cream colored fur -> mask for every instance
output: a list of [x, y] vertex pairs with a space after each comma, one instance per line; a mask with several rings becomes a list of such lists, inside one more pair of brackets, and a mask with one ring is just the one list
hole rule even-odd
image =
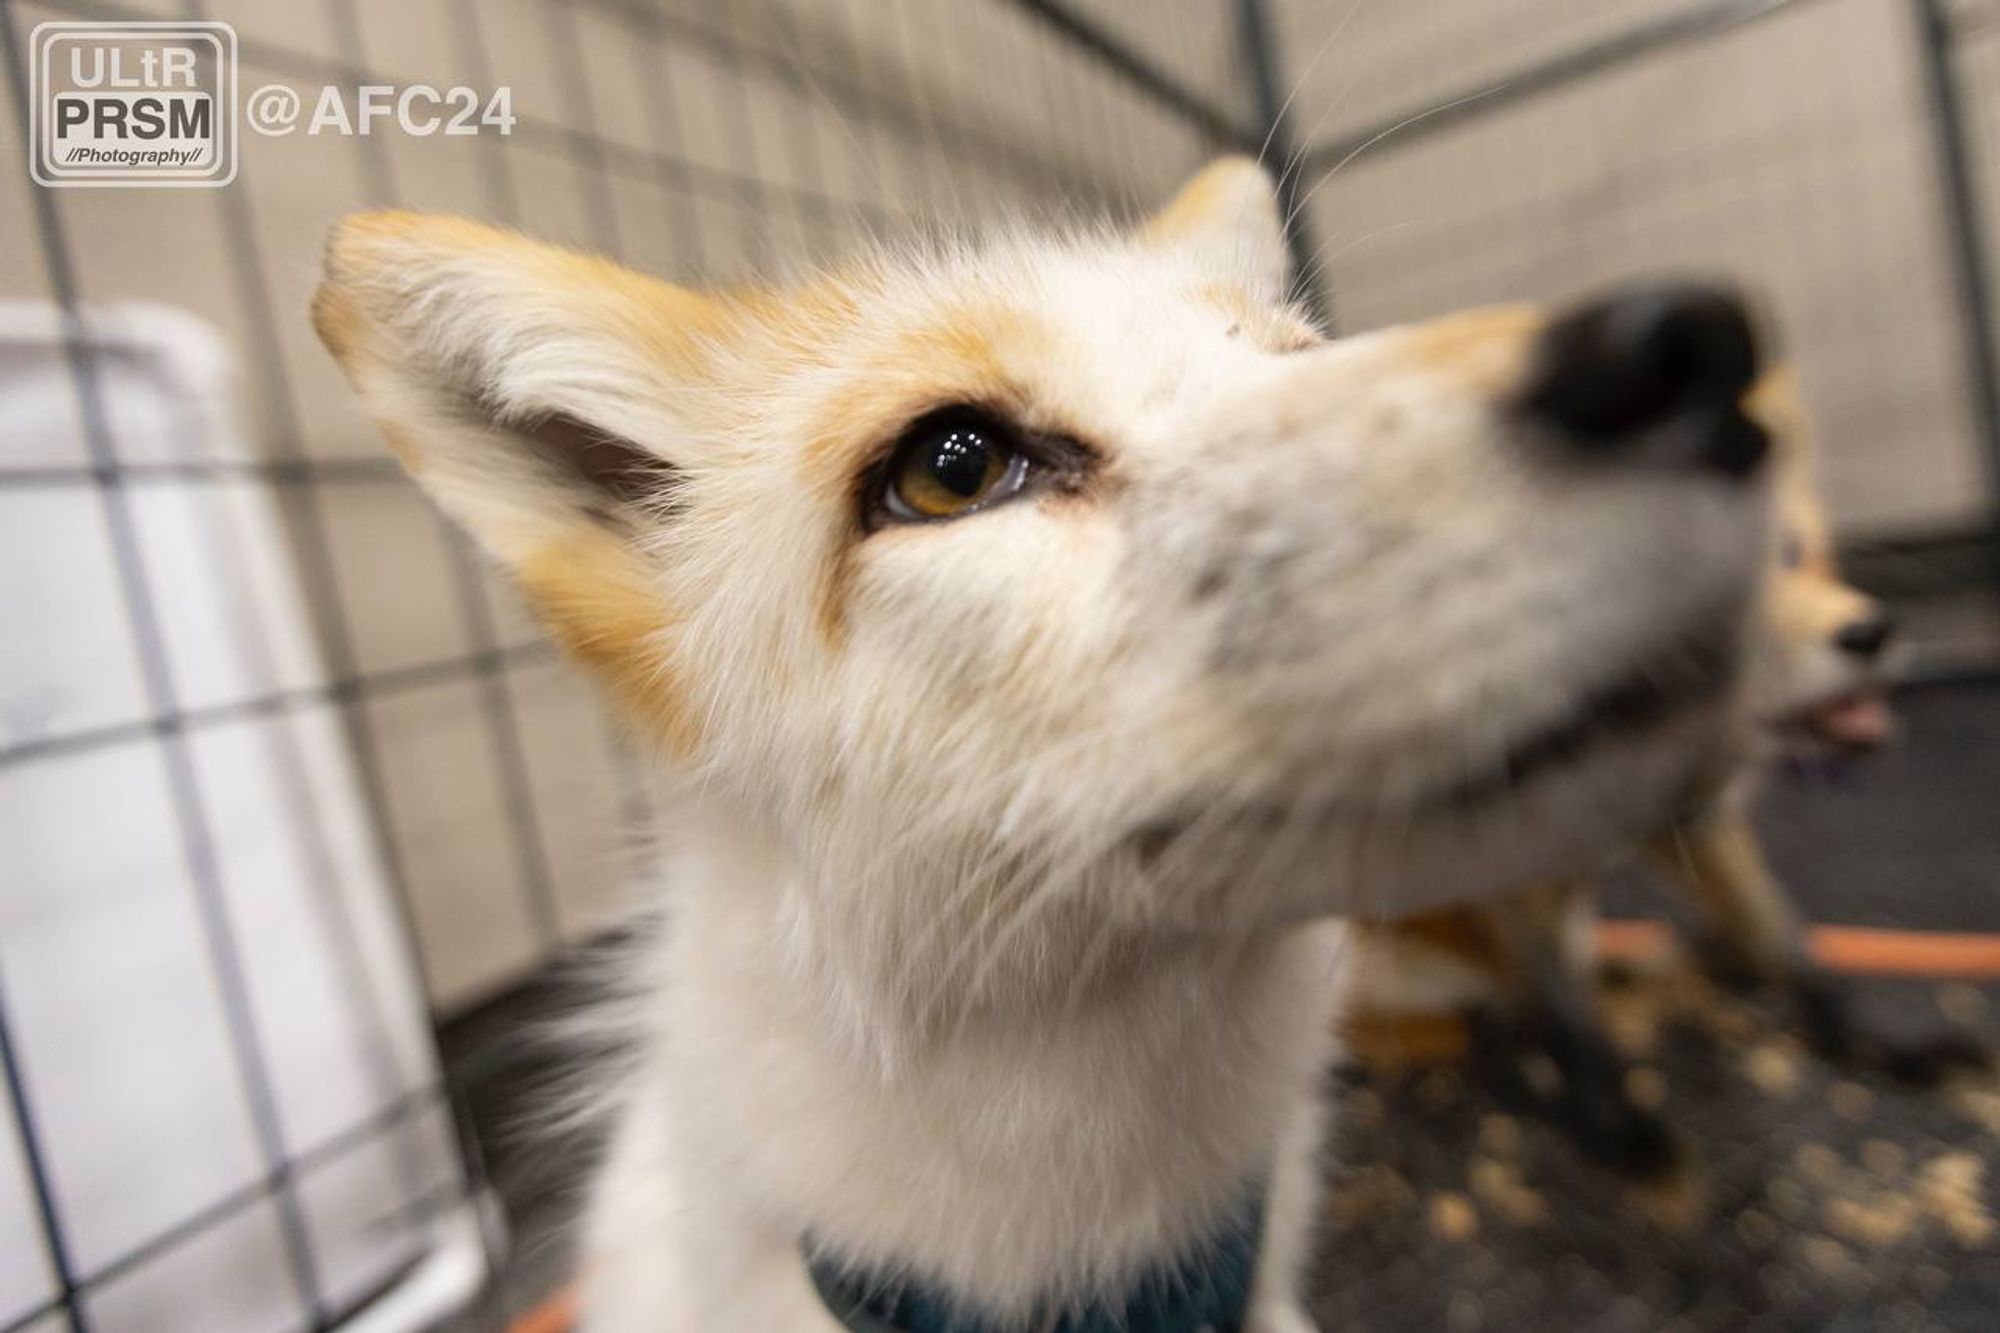
[[[1280, 299], [1285, 256], [1269, 180], [1252, 164], [1214, 166], [1146, 229], [882, 254], [786, 293], [704, 297], [466, 223], [393, 215], [355, 219], [331, 243], [319, 327], [420, 482], [518, 578], [561, 638], [608, 681], [687, 793], [659, 888], [668, 905], [629, 1014], [633, 1052], [583, 1248], [593, 1333], [827, 1333], [834, 1325], [808, 1286], [804, 1247], [940, 1284], [998, 1317], [1119, 1289], [1136, 1269], [1197, 1241], [1250, 1178], [1272, 1183], [1252, 1329], [1304, 1333], [1298, 1277], [1310, 1244], [1326, 1023], [1346, 961], [1337, 912], [1476, 895], [1606, 854], [1713, 777], [1733, 703], [1721, 697], [1466, 803], [1445, 796], [1575, 707], [1583, 691], [1664, 651], [1694, 622], [1737, 623], [1765, 542], [1761, 488], [1644, 469], [1568, 469], [1508, 409], [1541, 317], [1510, 309], [1325, 344]], [[908, 421], [951, 401], [975, 401], [1093, 451], [1089, 479], [950, 522], [869, 530], [856, 516], [871, 468]], [[550, 452], [579, 437], [555, 419], [672, 467], [646, 497], [596, 492]]]

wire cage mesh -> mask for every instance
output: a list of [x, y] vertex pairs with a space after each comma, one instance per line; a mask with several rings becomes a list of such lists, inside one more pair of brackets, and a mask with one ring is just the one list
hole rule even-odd
[[[763, 0], [734, 4], [632, 0], [0, 0], [9, 69], [0, 276], [61, 390], [31, 419], [12, 396], [0, 461], [8, 618], [36, 640], [5, 654], [0, 742], [8, 880], [0, 938], [0, 1032], [10, 1110], [0, 1320], [5, 1329], [330, 1328], [354, 1318], [436, 1243], [435, 1222], [478, 1189], [477, 1162], [452, 1160], [451, 1097], [421, 1023], [469, 1009], [619, 922], [657, 794], [588, 688], [552, 654], [521, 606], [402, 481], [311, 334], [305, 311], [326, 226], [358, 207], [418, 208], [480, 216], [703, 285], [767, 281], [916, 228], [978, 228], [1019, 215], [1135, 217], [1218, 151], [1262, 152], [1285, 176], [1303, 285], [1346, 333], [1486, 300], [1540, 298], [1663, 267], [1744, 274], [1770, 305], [1828, 436], [1827, 486], [1847, 536], [1881, 541], [1984, 528], [1994, 447], [1991, 282], [2000, 173], [1977, 170], [2000, 131], [2000, 24], [1979, 7], [1885, 0], [1568, 0], [1403, 4], [1342, 0]], [[512, 91], [511, 134], [245, 137], [240, 179], [218, 191], [55, 191], [27, 188], [25, 44], [44, 20], [222, 19], [237, 30], [242, 88], [429, 84]], [[168, 1182], [152, 1212], [105, 1233], [101, 1146], [69, 1133], [95, 1097], [144, 1102], [147, 1073], [118, 1015], [151, 1012], [213, 1032], [207, 1059], [229, 1098], [186, 1108], [177, 1149], [221, 1165]], [[132, 403], [128, 308], [180, 311], [227, 368], [182, 395], [233, 421], [152, 430]], [[322, 963], [360, 1097], [347, 1121], [307, 1113], [286, 1072], [313, 1045], [283, 1025], [286, 928]], [[185, 946], [152, 970], [94, 973], [90, 922], [143, 883]], [[272, 883], [294, 894], [295, 919], [269, 920]], [[300, 864], [274, 870], [271, 829]]]
[[[1829, 499], [1850, 539], [1982, 522], [1988, 509], [1983, 432], [1960, 316], [1954, 216], [1928, 97], [1924, 7], [1899, 4], [1811, 3], [1702, 6], [1503, 5], [1446, 33], [1419, 7], [1371, 11], [1384, 61], [1356, 71], [1329, 96], [1301, 97], [1300, 115], [1318, 124], [1310, 217], [1325, 243], [1323, 269], [1345, 318], [1360, 328], [1485, 301], [1554, 296], [1654, 272], [1724, 273], [1748, 287], [1771, 314], [1782, 354], [1795, 362], [1828, 445], [1823, 464]], [[1288, 50], [1312, 49], [1311, 33], [1294, 33]]]

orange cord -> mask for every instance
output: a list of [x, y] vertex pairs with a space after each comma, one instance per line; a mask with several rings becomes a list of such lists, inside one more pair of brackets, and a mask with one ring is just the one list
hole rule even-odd
[[[1831, 970], [1858, 975], [1936, 980], [2000, 981], [2000, 934], [1954, 933], [1841, 926], [1815, 926], [1809, 930], [1809, 945], [1815, 958]], [[1663, 955], [1671, 945], [1672, 933], [1663, 922], [1639, 920], [1608, 920], [1598, 924], [1598, 947], [1606, 958], [1647, 959]]]
[[574, 1288], [564, 1287], [527, 1312], [516, 1318], [509, 1327], [509, 1333], [571, 1333], [575, 1325], [577, 1310]]

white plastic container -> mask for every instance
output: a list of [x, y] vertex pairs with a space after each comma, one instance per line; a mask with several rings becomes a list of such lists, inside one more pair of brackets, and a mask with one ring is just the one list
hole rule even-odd
[[0, 1330], [86, 1327], [94, 1333], [257, 1333], [327, 1322], [372, 1333], [427, 1328], [464, 1304], [485, 1280], [487, 1249], [441, 1086], [424, 1000], [342, 711], [342, 697], [314, 637], [283, 515], [289, 476], [240, 436], [228, 355], [201, 321], [161, 307], [107, 306], [74, 331], [45, 303], [0, 302], [0, 1032], [7, 1096], [0, 1103]]

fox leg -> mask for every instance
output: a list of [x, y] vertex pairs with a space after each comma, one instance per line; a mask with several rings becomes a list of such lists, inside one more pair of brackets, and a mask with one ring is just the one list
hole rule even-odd
[[1676, 830], [1653, 849], [1656, 863], [1670, 877], [1689, 890], [1708, 937], [1701, 942], [1704, 955], [1722, 978], [1741, 983], [1786, 983], [1816, 970], [1806, 949], [1803, 921], [1772, 872], [1748, 819], [1740, 811], [1723, 810]]
[[1326, 1115], [1325, 1099], [1317, 1087], [1300, 1097], [1279, 1142], [1266, 1203], [1246, 1333], [1316, 1333], [1317, 1328], [1300, 1304], [1301, 1290], [1312, 1249], [1314, 1225], [1322, 1199], [1320, 1151]]
[[[1518, 1095], [1554, 1106], [1585, 1150], [1621, 1169], [1645, 1175], [1669, 1167], [1674, 1159], [1672, 1136], [1662, 1121], [1632, 1101], [1627, 1090], [1627, 1066], [1602, 1024], [1594, 994], [1593, 895], [1587, 886], [1573, 881], [1541, 885], [1481, 909], [1502, 970], [1501, 1002], [1476, 1022], [1475, 1039], [1479, 1055], [1493, 1076]], [[1529, 1062], [1544, 1057], [1561, 1078], [1558, 1087], [1537, 1086]]]
[[1848, 988], [1813, 959], [1807, 946], [1804, 922], [1770, 868], [1746, 813], [1726, 808], [1676, 832], [1655, 849], [1655, 859], [1670, 877], [1686, 887], [1705, 922], [1701, 949], [1713, 973], [1726, 982], [1771, 984], [1780, 988], [1794, 1005], [1815, 1047], [1833, 1059], [1865, 1059], [1918, 1082], [1933, 1080], [1952, 1067], [1987, 1064], [1989, 1055], [1972, 1035], [1940, 1024], [1920, 1033], [1877, 1030], [1858, 1015]]

